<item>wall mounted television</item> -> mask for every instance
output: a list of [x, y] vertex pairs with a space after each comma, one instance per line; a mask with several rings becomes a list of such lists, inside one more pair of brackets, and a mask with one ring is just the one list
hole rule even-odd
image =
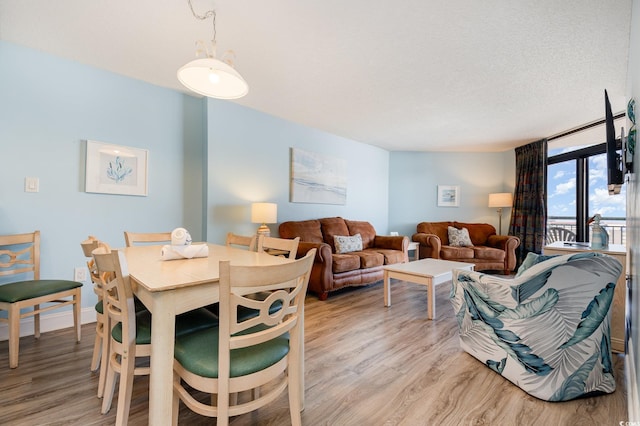
[[619, 194], [624, 180], [622, 161], [622, 140], [617, 140], [615, 134], [614, 121], [610, 102], [605, 88], [605, 115], [606, 137], [607, 172], [608, 191], [610, 195]]

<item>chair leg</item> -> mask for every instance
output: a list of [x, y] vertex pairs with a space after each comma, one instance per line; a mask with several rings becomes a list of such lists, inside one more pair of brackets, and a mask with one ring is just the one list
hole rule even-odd
[[[38, 313], [34, 314], [34, 337], [37, 339], [41, 338], [40, 337], [40, 315], [41, 314]], [[39, 304], [38, 304], [34, 306], [34, 310], [39, 311]]]
[[[106, 414], [110, 410], [115, 390], [115, 386], [116, 372], [112, 363], [117, 362], [117, 360], [110, 357], [105, 360], [108, 365], [107, 370], [106, 379], [103, 392], [102, 414]], [[114, 353], [113, 357], [118, 357]]]
[[18, 366], [19, 343], [20, 335], [20, 310], [18, 304], [11, 304], [8, 312], [9, 328], [9, 360], [10, 368], [17, 368]]
[[74, 302], [73, 306], [74, 306], [73, 312], [74, 320], [74, 324], [76, 337], [76, 341], [79, 342], [81, 341], [81, 323], [80, 325], [81, 319], [81, 287], [76, 289], [76, 293], [73, 297]]
[[102, 398], [104, 394], [105, 388], [105, 382], [107, 375], [107, 370], [109, 362], [109, 356], [110, 334], [108, 331], [109, 327], [107, 323], [103, 324], [103, 329], [102, 350], [99, 377], [98, 389], [97, 394], [98, 398]]
[[90, 367], [90, 371], [96, 371], [100, 365], [102, 349], [103, 333], [103, 327], [102, 320], [98, 319], [96, 323], [96, 332], [95, 330], [96, 335], [94, 341], [94, 345], [91, 363]]
[[117, 409], [116, 420], [116, 425], [120, 425], [127, 426], [131, 402], [134, 376], [135, 360], [135, 348], [130, 348], [129, 355], [121, 357], [121, 367]]
[[290, 415], [292, 426], [302, 426], [300, 410], [301, 404], [301, 399], [299, 382], [300, 372], [298, 367], [300, 363], [296, 360], [290, 360], [288, 370], [288, 391]]

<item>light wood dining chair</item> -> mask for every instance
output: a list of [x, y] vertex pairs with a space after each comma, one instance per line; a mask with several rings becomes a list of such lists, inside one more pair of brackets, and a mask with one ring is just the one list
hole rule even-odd
[[226, 246], [233, 247], [243, 248], [247, 249], [251, 251], [257, 251], [257, 239], [256, 235], [250, 236], [244, 236], [236, 234], [229, 232], [226, 237]]
[[[304, 258], [287, 263], [268, 266], [251, 266], [231, 265], [229, 261], [220, 261], [220, 304], [221, 314], [219, 327], [205, 330], [176, 338], [174, 370], [173, 424], [177, 424], [180, 400], [192, 410], [204, 416], [217, 417], [217, 425], [228, 425], [229, 417], [251, 412], [275, 400], [288, 387], [291, 421], [294, 426], [301, 425], [300, 407], [301, 403], [300, 387], [302, 360], [303, 314], [304, 300], [316, 249], [312, 249]], [[230, 405], [230, 394], [261, 388], [258, 398]], [[245, 297], [246, 288], [264, 287], [273, 291], [266, 300], [260, 301]], [[258, 311], [260, 315], [243, 321], [237, 317], [236, 306], [244, 306]], [[214, 395], [211, 405], [201, 402], [190, 393], [190, 388]], [[274, 314], [269, 313], [269, 308], [278, 300], [283, 307]]]
[[131, 247], [135, 245], [142, 244], [160, 244], [171, 243], [171, 232], [149, 233], [137, 233], [125, 231], [124, 233], [125, 243], [127, 247]]
[[[0, 318], [0, 321], [9, 323], [9, 368], [18, 368], [18, 362], [20, 331], [20, 319], [30, 316], [34, 316], [34, 335], [37, 340], [40, 336], [40, 313], [70, 305], [73, 307], [74, 326], [77, 342], [81, 340], [80, 314], [81, 310], [81, 291], [82, 283], [74, 281], [55, 279], [40, 279], [40, 231], [29, 233], [0, 236], [0, 280], [12, 282], [0, 286], [0, 309], [8, 312], [7, 318]], [[20, 311], [26, 308], [32, 308], [24, 313]], [[40, 308], [41, 303], [48, 305]]]
[[[149, 357], [151, 353], [151, 314], [147, 310], [136, 312], [134, 299], [124, 253], [110, 248], [105, 242], [92, 252], [104, 291], [105, 310], [111, 327], [107, 371], [102, 408], [103, 415], [110, 410], [115, 390], [116, 375], [120, 374], [116, 420], [116, 425], [126, 425], [128, 421], [132, 393], [133, 379], [135, 375], [149, 375], [150, 367], [135, 366], [136, 358]], [[218, 325], [217, 317], [202, 308], [179, 315], [176, 319], [176, 335], [180, 336]]]
[[109, 327], [107, 323], [108, 315], [104, 315], [104, 290], [102, 284], [103, 280], [99, 277], [97, 268], [92, 253], [99, 246], [100, 241], [93, 236], [89, 236], [87, 240], [83, 241], [81, 245], [84, 255], [88, 258], [87, 265], [94, 292], [97, 296], [98, 300], [95, 306], [96, 316], [96, 333], [90, 370], [95, 371], [99, 369], [99, 378], [97, 396], [102, 399], [104, 389], [104, 385], [108, 361]]
[[286, 239], [260, 235], [258, 242], [258, 252], [265, 252], [269, 254], [280, 255], [287, 257], [290, 259], [295, 259], [300, 239], [300, 236], [293, 239]]

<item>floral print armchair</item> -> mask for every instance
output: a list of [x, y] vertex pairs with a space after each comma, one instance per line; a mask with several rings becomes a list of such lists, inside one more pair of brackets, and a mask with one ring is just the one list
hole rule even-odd
[[533, 396], [546, 401], [561, 401], [615, 391], [610, 340], [610, 312], [616, 283], [623, 267], [615, 258], [593, 252], [558, 256], [541, 256], [530, 253], [513, 279], [469, 271], [454, 270], [451, 297], [458, 323], [461, 348]]

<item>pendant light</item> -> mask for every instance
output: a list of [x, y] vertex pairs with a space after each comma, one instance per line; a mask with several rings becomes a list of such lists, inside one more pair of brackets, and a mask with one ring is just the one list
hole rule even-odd
[[193, 60], [180, 68], [177, 73], [178, 80], [191, 91], [208, 97], [220, 99], [235, 99], [245, 96], [248, 92], [248, 85], [239, 73], [233, 68], [233, 61], [234, 55], [233, 51], [227, 51], [220, 60], [216, 58], [216, 29], [215, 22], [216, 14], [214, 10], [209, 10], [203, 15], [196, 14], [190, 0], [188, 2], [194, 17], [201, 20], [212, 18], [213, 26], [213, 37], [209, 46], [202, 40], [196, 41], [196, 58], [204, 53], [206, 57]]

